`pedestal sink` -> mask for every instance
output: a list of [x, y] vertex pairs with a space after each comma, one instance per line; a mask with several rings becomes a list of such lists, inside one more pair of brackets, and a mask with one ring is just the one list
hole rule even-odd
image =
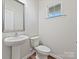
[[25, 40], [29, 39], [29, 37], [25, 35], [18, 35], [20, 36], [12, 37], [8, 37], [4, 39], [4, 41], [5, 45], [13, 47], [12, 48], [12, 59], [21, 59], [21, 55], [20, 50], [21, 45], [25, 43]]

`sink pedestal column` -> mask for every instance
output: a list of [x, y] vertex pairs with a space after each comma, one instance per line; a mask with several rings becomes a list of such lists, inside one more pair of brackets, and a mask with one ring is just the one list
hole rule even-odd
[[12, 59], [21, 59], [21, 55], [20, 50], [21, 46], [12, 46]]

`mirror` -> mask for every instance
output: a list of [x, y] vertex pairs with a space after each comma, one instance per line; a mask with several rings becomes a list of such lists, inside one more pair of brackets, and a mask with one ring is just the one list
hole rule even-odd
[[24, 19], [25, 21], [24, 16], [24, 4], [21, 2], [17, 0], [3, 0], [3, 15], [2, 16], [3, 20], [2, 18], [3, 23], [2, 26], [3, 24], [2, 28], [3, 32], [10, 32], [23, 31], [25, 30], [25, 25], [24, 21], [25, 23]]

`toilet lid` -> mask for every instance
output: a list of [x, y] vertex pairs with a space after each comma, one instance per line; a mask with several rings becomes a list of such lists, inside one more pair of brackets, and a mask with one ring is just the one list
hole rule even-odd
[[41, 45], [37, 47], [36, 48], [36, 49], [44, 52], [50, 52], [50, 48], [49, 48], [45, 46]]

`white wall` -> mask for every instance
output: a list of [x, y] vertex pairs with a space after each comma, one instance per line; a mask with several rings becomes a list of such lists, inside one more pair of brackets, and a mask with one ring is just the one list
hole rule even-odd
[[[39, 0], [39, 31], [41, 39], [43, 43], [51, 48], [53, 53], [54, 53], [64, 58], [65, 59], [76, 59], [76, 38], [77, 40], [76, 35], [76, 0]], [[54, 18], [48, 19], [47, 18], [47, 6], [50, 4], [54, 4], [60, 1], [61, 1], [62, 3], [62, 12], [67, 16], [62, 16]]]
[[[39, 27], [38, 29], [39, 25], [38, 27], [39, 23], [38, 25], [38, 0], [26, 0], [26, 4], [25, 11], [26, 9], [25, 16], [26, 17], [25, 24], [25, 30], [26, 28], [25, 34], [26, 32], [29, 37], [36, 35], [38, 35], [39, 30], [38, 32]], [[29, 54], [30, 46], [29, 41], [27, 41], [23, 46], [21, 52], [22, 50], [22, 57], [23, 57]]]
[[[57, 2], [57, 0], [39, 0], [39, 3], [38, 2], [38, 0], [21, 0], [26, 4], [25, 8], [26, 12], [25, 10], [25, 30], [26, 28], [25, 32], [17, 32], [20, 34], [25, 34], [29, 36], [38, 35], [38, 29], [39, 31], [39, 32], [41, 39], [45, 45], [49, 46], [52, 50], [52, 52], [58, 54], [56, 55], [61, 55], [61, 56], [65, 58], [63, 59], [76, 59], [76, 57], [72, 57], [72, 58], [69, 57], [65, 54], [69, 54], [70, 51], [71, 54], [75, 53], [76, 49], [76, 11], [75, 13], [76, 9], [76, 1], [74, 0], [62, 0], [62, 7], [63, 7], [62, 9], [63, 13], [67, 16], [63, 16], [50, 19], [46, 19], [47, 17], [47, 8], [48, 4]], [[11, 59], [11, 48], [4, 45], [4, 42], [3, 44], [3, 59]], [[23, 57], [29, 53], [29, 47], [30, 49], [29, 42], [30, 41], [26, 41], [26, 42], [23, 46], [22, 44], [21, 53], [22, 54], [21, 57]], [[9, 36], [13, 36], [16, 34], [14, 33], [3, 33], [3, 41], [5, 37]], [[38, 15], [38, 11], [39, 10], [39, 18]], [[39, 24], [38, 21], [38, 17], [39, 19]], [[38, 3], [39, 4], [39, 8], [38, 7]]]
[[39, 30], [38, 24], [39, 26], [38, 22], [39, 24], [38, 19], [38, 0], [27, 0], [27, 4], [28, 14], [27, 12], [28, 16], [28, 31], [30, 36], [37, 35], [38, 33], [38, 28]]
[[[18, 32], [18, 36], [20, 34], [25, 34], [29, 36], [38, 35], [38, 12], [37, 14], [38, 10], [38, 0], [22, 0], [23, 3], [25, 3], [25, 31], [21, 32]], [[11, 47], [7, 47], [3, 42], [2, 47], [2, 53], [3, 55], [2, 54], [3, 59], [11, 59]], [[29, 55], [30, 43], [29, 45], [29, 40], [27, 40], [25, 44], [22, 45], [21, 52], [21, 57], [23, 57], [27, 55], [28, 53]], [[3, 35], [2, 34], [3, 39], [1, 40], [4, 40], [4, 38], [10, 36], [14, 36], [15, 34], [15, 32], [11, 32], [7, 33], [2, 33]]]

